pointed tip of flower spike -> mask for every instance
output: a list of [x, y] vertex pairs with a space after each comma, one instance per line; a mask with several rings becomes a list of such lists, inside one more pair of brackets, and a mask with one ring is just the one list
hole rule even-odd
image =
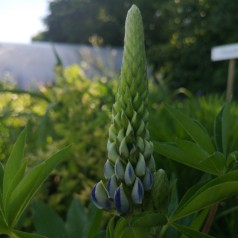
[[95, 185], [92, 190], [91, 195], [91, 199], [92, 201], [95, 205], [97, 207], [100, 209], [110, 210], [112, 207], [111, 201], [109, 199], [107, 191], [102, 181], [101, 181], [96, 184]]
[[114, 175], [108, 180], [107, 187], [108, 194], [110, 198], [114, 198], [114, 195], [116, 190], [118, 186], [116, 176]]
[[134, 204], [141, 204], [144, 197], [144, 190], [143, 185], [140, 179], [137, 177], [134, 184], [131, 195], [132, 200]]
[[120, 215], [124, 215], [129, 212], [130, 207], [129, 202], [123, 188], [123, 187], [122, 183], [116, 190], [115, 192], [114, 199], [114, 204], [117, 211]]
[[139, 157], [139, 159], [137, 163], [135, 171], [137, 176], [144, 176], [146, 172], [146, 165], [145, 160], [142, 154], [140, 152]]
[[124, 176], [125, 172], [124, 167], [121, 161], [119, 160], [121, 159], [117, 159], [115, 163], [114, 170], [115, 170], [115, 174], [117, 178], [117, 179], [124, 180]]
[[146, 172], [144, 178], [143, 177], [143, 182], [144, 190], [147, 191], [152, 189], [153, 183], [153, 177], [149, 169], [150, 168], [146, 168]]
[[107, 180], [108, 179], [114, 174], [114, 168], [112, 164], [109, 160], [107, 160], [104, 166], [104, 176]]
[[129, 186], [133, 184], [135, 179], [135, 174], [134, 169], [131, 163], [129, 162], [128, 161], [125, 171], [125, 178], [124, 176], [125, 183], [128, 187]]

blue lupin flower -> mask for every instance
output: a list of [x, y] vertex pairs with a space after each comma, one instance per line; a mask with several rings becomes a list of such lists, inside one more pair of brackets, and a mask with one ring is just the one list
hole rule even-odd
[[124, 215], [125, 214], [129, 211], [130, 207], [128, 199], [124, 191], [122, 183], [116, 190], [115, 192], [114, 199], [114, 204], [117, 211], [120, 215]]
[[152, 189], [153, 183], [153, 177], [150, 171], [150, 169], [146, 168], [146, 172], [144, 178], [143, 177], [143, 182], [144, 190], [147, 191], [151, 189]]
[[141, 204], [144, 196], [144, 190], [143, 185], [141, 181], [137, 176], [132, 190], [131, 196], [132, 200], [134, 203], [135, 204]]
[[129, 162], [128, 161], [125, 171], [125, 175], [124, 180], [125, 178], [125, 183], [128, 187], [129, 186], [133, 184], [135, 179], [135, 174], [134, 169], [131, 163]]
[[116, 190], [118, 186], [116, 176], [114, 175], [112, 176], [110, 176], [112, 177], [108, 180], [107, 187], [108, 194], [110, 198], [114, 198], [114, 195]]
[[102, 181], [101, 181], [96, 184], [95, 185], [92, 190], [91, 197], [92, 200], [95, 205], [96, 206], [101, 209], [110, 210], [112, 206], [111, 201], [109, 199], [107, 191]]
[[112, 164], [109, 160], [107, 160], [104, 166], [104, 176], [107, 180], [108, 179], [114, 174], [114, 168]]

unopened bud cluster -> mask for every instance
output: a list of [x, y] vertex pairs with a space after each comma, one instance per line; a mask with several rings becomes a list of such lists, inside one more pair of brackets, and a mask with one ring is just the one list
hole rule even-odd
[[144, 44], [143, 26], [139, 9], [133, 5], [128, 13], [126, 21], [123, 63], [121, 73], [121, 78], [115, 102], [112, 109], [112, 122], [109, 131], [109, 137], [107, 145], [108, 153], [108, 159], [104, 166], [104, 182], [101, 181], [95, 185], [92, 191], [92, 200], [97, 207], [107, 210], [115, 209], [120, 215], [124, 215], [128, 213], [136, 206], [142, 206], [144, 197], [147, 191], [151, 190], [153, 186], [153, 174], [155, 171], [155, 162], [153, 156], [153, 145], [150, 139], [150, 135], [148, 129], [148, 113], [147, 109], [148, 95], [148, 82], [146, 74], [146, 62]]

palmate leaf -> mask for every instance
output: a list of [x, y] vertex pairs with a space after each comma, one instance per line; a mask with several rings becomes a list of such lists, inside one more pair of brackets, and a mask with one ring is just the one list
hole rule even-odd
[[84, 211], [84, 208], [78, 199], [74, 198], [67, 213], [66, 227], [68, 235], [71, 238], [86, 237], [86, 229], [85, 231], [87, 221], [87, 217]]
[[174, 221], [191, 214], [214, 204], [228, 198], [238, 194], [238, 171], [234, 171], [226, 174], [217, 178], [212, 180], [204, 185], [196, 185], [189, 190], [184, 196], [181, 201], [177, 209], [170, 219]]
[[[219, 176], [222, 172], [215, 167], [214, 167], [212, 162], [208, 160], [206, 164], [202, 162], [204, 161], [210, 157], [211, 156], [205, 157], [201, 157], [202, 153], [202, 151], [200, 154], [198, 158], [197, 160], [196, 158], [196, 154], [192, 155], [190, 151], [195, 151], [202, 150], [199, 146], [192, 142], [183, 142], [183, 147], [185, 150], [185, 143], [187, 143], [186, 147], [187, 146], [190, 146], [194, 148], [189, 148], [190, 153], [188, 153], [184, 150], [178, 147], [176, 144], [172, 143], [158, 142], [154, 142], [154, 150], [158, 153], [168, 158], [191, 167], [202, 171], [213, 175]], [[199, 160], [199, 158], [201, 159], [203, 160]]]
[[215, 149], [213, 144], [209, 136], [204, 127], [203, 127], [197, 122], [193, 120], [186, 115], [179, 111], [167, 105], [166, 108], [169, 112], [174, 118], [174, 119], [178, 121], [180, 125], [184, 128], [187, 133], [193, 140], [196, 143], [202, 148], [206, 151], [211, 154], [211, 153], [215, 152]]
[[186, 226], [184, 226], [177, 224], [172, 224], [173, 227], [180, 232], [184, 234], [185, 234], [191, 238], [215, 238], [215, 237], [202, 233], [196, 230]]
[[[61, 238], [68, 238], [64, 222], [61, 217], [57, 214], [55, 212], [50, 206], [39, 201], [34, 201], [32, 205], [33, 215], [34, 225], [36, 229], [37, 233], [48, 237], [49, 238], [56, 238], [54, 237]], [[72, 237], [70, 236], [70, 238], [74, 238]]]
[[58, 163], [62, 161], [69, 148], [70, 147], [66, 147], [39, 165], [34, 168], [30, 171], [24, 177], [19, 183], [13, 192], [10, 198], [6, 204], [6, 217], [9, 225], [13, 226], [15, 225], [32, 198], [42, 184], [48, 176]]
[[3, 205], [6, 210], [6, 203], [9, 199], [11, 196], [12, 192], [21, 180], [23, 178], [25, 170], [26, 165], [26, 161], [24, 159], [24, 148], [26, 137], [26, 129], [24, 129], [19, 136], [15, 144], [14, 145], [9, 158], [7, 161], [4, 171], [3, 184]]

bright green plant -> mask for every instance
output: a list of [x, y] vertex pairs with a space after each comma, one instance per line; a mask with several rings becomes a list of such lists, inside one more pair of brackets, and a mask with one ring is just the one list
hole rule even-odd
[[26, 167], [27, 161], [24, 157], [24, 147], [26, 135], [26, 129], [20, 135], [17, 140], [13, 148], [9, 158], [5, 166], [0, 163], [0, 234], [8, 234], [11, 238], [44, 237], [36, 234], [30, 234], [13, 229], [17, 224], [24, 211], [27, 207], [32, 198], [53, 169], [54, 169], [57, 164], [63, 160], [66, 152], [67, 148], [64, 149], [59, 152], [30, 170], [26, 172]]

